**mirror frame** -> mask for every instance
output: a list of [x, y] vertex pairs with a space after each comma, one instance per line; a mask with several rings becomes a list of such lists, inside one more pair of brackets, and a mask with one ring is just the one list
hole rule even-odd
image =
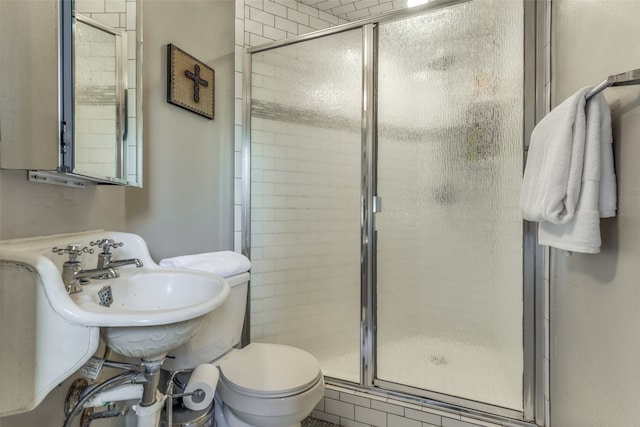
[[[116, 114], [120, 123], [117, 138], [118, 148], [121, 154], [119, 168], [121, 177], [108, 177], [74, 172], [75, 167], [74, 150], [74, 71], [73, 46], [73, 26], [76, 19], [84, 23], [108, 31], [108, 27], [74, 12], [73, 0], [60, 0], [60, 50], [59, 55], [60, 95], [59, 99], [60, 123], [60, 154], [58, 172], [75, 177], [86, 181], [142, 187], [142, 128], [143, 124], [142, 115], [142, 31], [141, 0], [136, 1], [136, 40], [134, 41], [136, 66], [132, 71], [129, 65], [129, 55], [122, 58], [125, 77], [122, 81], [122, 106]], [[133, 135], [136, 141], [135, 150], [135, 162], [128, 160], [128, 152], [131, 148], [127, 144], [126, 134]], [[131, 100], [129, 94], [129, 82], [131, 78], [135, 79], [135, 96]], [[135, 108], [135, 119], [131, 120], [126, 111], [131, 107]], [[133, 76], [126, 76], [127, 69], [134, 72]], [[128, 178], [135, 174], [135, 181]]]

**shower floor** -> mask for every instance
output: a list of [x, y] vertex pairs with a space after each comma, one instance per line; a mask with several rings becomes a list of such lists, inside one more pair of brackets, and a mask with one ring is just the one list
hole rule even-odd
[[[493, 348], [486, 345], [452, 341], [426, 336], [408, 336], [385, 342], [379, 342], [377, 352], [377, 377], [382, 380], [440, 393], [468, 399], [517, 410], [522, 410], [522, 352], [520, 348], [510, 353], [500, 348]], [[354, 353], [320, 359], [323, 372], [328, 376], [358, 382], [357, 372], [353, 372], [354, 366], [358, 359], [358, 354]]]

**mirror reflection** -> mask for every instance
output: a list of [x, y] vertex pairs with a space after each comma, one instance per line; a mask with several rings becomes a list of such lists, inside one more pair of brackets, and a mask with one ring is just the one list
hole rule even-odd
[[139, 2], [131, 1], [109, 2], [109, 11], [104, 3], [87, 0], [73, 0], [72, 5], [73, 10], [72, 31], [72, 72], [70, 96], [72, 100], [72, 136], [71, 147], [61, 164], [67, 171], [101, 181], [138, 186], [142, 186], [141, 159], [141, 100], [138, 93], [141, 65], [137, 60], [140, 53], [138, 14]]
[[126, 105], [125, 101], [127, 74], [123, 59], [126, 55], [126, 33], [110, 28], [79, 14], [75, 14], [73, 28], [74, 76], [73, 80], [74, 94], [74, 173], [91, 176], [102, 177], [123, 178], [124, 144], [127, 138], [126, 127]]

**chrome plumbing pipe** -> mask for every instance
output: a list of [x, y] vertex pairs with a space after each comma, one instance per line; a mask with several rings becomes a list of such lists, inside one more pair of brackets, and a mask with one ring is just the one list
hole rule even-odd
[[90, 390], [86, 395], [81, 397], [67, 416], [63, 425], [63, 427], [70, 427], [74, 419], [83, 408], [85, 403], [93, 396], [98, 393], [126, 384], [134, 383], [138, 372], [136, 371], [127, 371], [106, 380], [102, 383]]

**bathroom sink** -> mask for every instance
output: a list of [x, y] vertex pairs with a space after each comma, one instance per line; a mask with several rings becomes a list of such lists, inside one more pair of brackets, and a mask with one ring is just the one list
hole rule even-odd
[[[60, 325], [72, 325], [88, 332], [88, 338], [94, 335], [88, 331], [98, 331], [106, 344], [116, 352], [129, 357], [150, 358], [162, 358], [167, 351], [183, 344], [196, 333], [203, 317], [224, 303], [230, 294], [229, 286], [223, 278], [208, 273], [162, 268], [154, 262], [143, 239], [139, 236], [129, 233], [111, 232], [99, 231], [48, 236], [0, 242], [0, 260], [14, 266], [15, 271], [33, 271], [36, 283], [29, 286], [40, 287], [43, 301], [24, 302], [28, 304], [19, 310], [32, 311], [34, 304], [47, 309], [60, 320]], [[88, 247], [90, 242], [108, 238], [124, 244], [114, 252], [115, 259], [137, 258], [144, 265], [140, 269], [133, 265], [117, 267], [119, 277], [103, 280], [93, 279], [81, 285], [82, 292], [68, 294], [61, 277], [62, 265], [67, 258], [51, 251], [55, 247], [64, 247], [72, 243]], [[98, 254], [84, 253], [79, 258], [83, 269], [96, 268]], [[55, 345], [55, 335], [67, 333], [62, 330], [48, 330], [46, 346]], [[94, 339], [87, 338], [82, 356], [85, 362], [87, 350], [98, 346]], [[100, 294], [111, 293], [112, 303], [108, 306], [100, 304]], [[46, 338], [34, 330], [34, 339]]]
[[[129, 357], [150, 358], [163, 357], [166, 352], [185, 343], [195, 334], [204, 316], [222, 304], [229, 296], [229, 286], [224, 279], [206, 273], [158, 268], [142, 268], [133, 270], [122, 270], [119, 278], [99, 281], [95, 280], [83, 287], [83, 292], [69, 295], [76, 307], [75, 313], [78, 322], [88, 326], [98, 326], [103, 339], [108, 346], [118, 353]], [[110, 290], [112, 301], [109, 306], [101, 305], [99, 293], [108, 286]]]
[[[0, 347], [0, 370], [3, 374], [0, 390], [0, 417], [32, 410], [58, 385], [78, 371], [98, 350], [101, 335], [106, 344], [116, 352], [128, 356], [154, 360], [163, 358], [166, 352], [185, 343], [197, 330], [204, 316], [224, 303], [229, 294], [229, 286], [224, 279], [207, 273], [161, 268], [152, 259], [145, 241], [135, 234], [98, 230], [93, 231], [0, 241], [0, 343], [11, 343]], [[52, 251], [53, 247], [62, 248], [73, 243], [85, 247], [105, 237], [121, 244], [113, 252], [114, 260], [138, 259], [144, 266], [128, 265], [116, 267], [120, 277], [104, 280], [91, 279], [80, 286], [83, 291], [73, 294], [67, 293], [62, 277], [63, 264], [68, 258]], [[99, 261], [98, 251], [88, 251], [77, 257], [83, 269], [95, 269]], [[99, 292], [109, 286], [113, 302], [109, 307], [100, 305]]]
[[[121, 270], [119, 278], [104, 280], [93, 280], [82, 287], [83, 292], [68, 295], [77, 307], [74, 311], [78, 322], [88, 326], [113, 327], [146, 326], [180, 322], [204, 315], [216, 308], [228, 298], [229, 288], [224, 279], [206, 273], [159, 268], [142, 268], [133, 270]], [[109, 306], [101, 305], [98, 291], [110, 286], [113, 301]]]
[[[116, 352], [129, 357], [150, 358], [163, 357], [166, 352], [187, 342], [196, 332], [204, 316], [222, 304], [229, 296], [229, 287], [225, 280], [206, 273], [177, 271], [168, 269], [157, 268], [129, 270], [121, 273], [120, 278], [102, 281], [94, 281], [90, 284], [83, 286], [83, 292], [69, 295], [78, 307], [79, 321], [87, 325], [100, 327], [102, 337], [106, 344]], [[99, 292], [107, 286], [110, 287], [113, 302], [108, 307], [100, 304]]]

